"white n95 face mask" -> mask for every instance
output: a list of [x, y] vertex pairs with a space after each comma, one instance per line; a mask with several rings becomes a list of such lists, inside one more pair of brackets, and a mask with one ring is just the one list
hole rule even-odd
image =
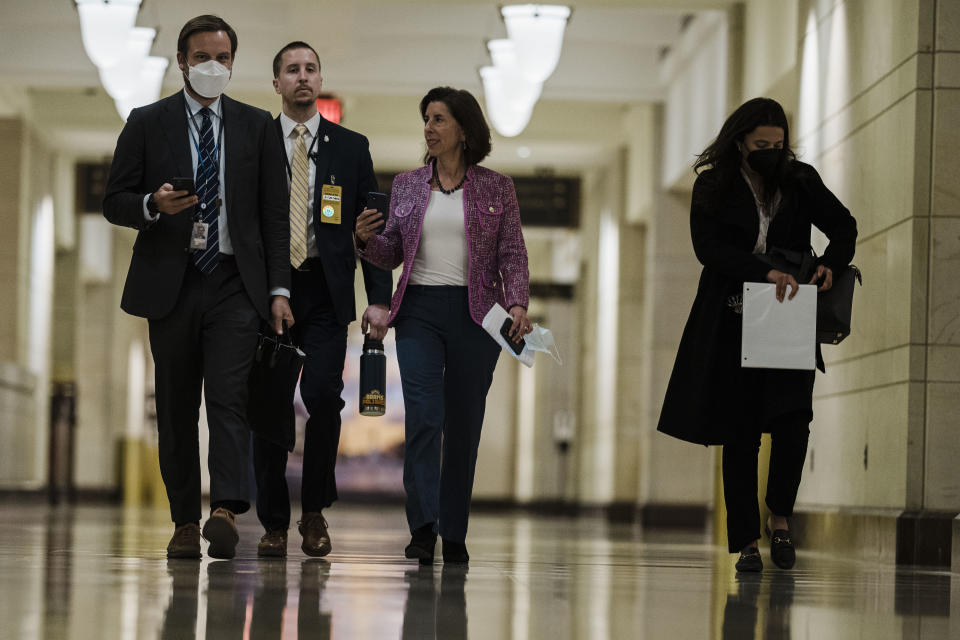
[[558, 364], [562, 365], [562, 360], [551, 331], [534, 323], [531, 333], [524, 336], [527, 348], [532, 350], [546, 353], [552, 357]]
[[192, 66], [188, 66], [188, 79], [192, 88], [196, 93], [205, 98], [215, 98], [222, 94], [230, 79], [232, 72], [227, 67], [215, 60], [211, 60]]

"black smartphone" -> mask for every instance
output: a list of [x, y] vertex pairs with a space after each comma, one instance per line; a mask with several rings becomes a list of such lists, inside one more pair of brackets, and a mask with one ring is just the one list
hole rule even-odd
[[521, 338], [518, 342], [514, 342], [514, 339], [510, 336], [509, 332], [513, 322], [513, 317], [507, 317], [501, 327], [500, 332], [514, 353], [519, 355], [525, 347], [525, 340]]
[[195, 195], [194, 180], [192, 177], [175, 177], [170, 181], [174, 191], [187, 191], [187, 195]]
[[377, 229], [377, 234], [381, 234], [386, 227], [386, 223], [389, 213], [389, 197], [387, 194], [378, 192], [368, 192], [367, 197], [366, 208], [370, 209], [374, 209], [380, 212], [382, 216], [383, 225]]

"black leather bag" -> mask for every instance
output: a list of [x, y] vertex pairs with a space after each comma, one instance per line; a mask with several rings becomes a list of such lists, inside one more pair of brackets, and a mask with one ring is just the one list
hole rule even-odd
[[[850, 264], [838, 273], [834, 272], [832, 288], [826, 291], [818, 292], [817, 301], [817, 343], [837, 345], [851, 333], [852, 304], [855, 283], [862, 284], [862, 275], [857, 266]], [[793, 275], [799, 284], [807, 284], [816, 270], [816, 255], [812, 252], [803, 252], [787, 250], [773, 247], [767, 253], [756, 256], [773, 268]]]
[[839, 274], [835, 272], [831, 289], [818, 293], [817, 308], [817, 342], [828, 344], [838, 344], [851, 333], [852, 302], [856, 283], [862, 284], [862, 275], [857, 266], [851, 264], [845, 267]]
[[292, 452], [295, 444], [295, 414], [293, 401], [296, 387], [306, 354], [293, 344], [286, 327], [282, 336], [278, 336], [268, 328], [264, 328], [259, 332], [257, 346], [248, 382], [248, 419], [252, 432]]

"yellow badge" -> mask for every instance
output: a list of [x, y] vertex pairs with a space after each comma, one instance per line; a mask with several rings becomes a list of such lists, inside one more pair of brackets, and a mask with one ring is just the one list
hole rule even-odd
[[325, 184], [322, 186], [320, 208], [320, 222], [330, 224], [341, 224], [341, 204], [342, 186]]

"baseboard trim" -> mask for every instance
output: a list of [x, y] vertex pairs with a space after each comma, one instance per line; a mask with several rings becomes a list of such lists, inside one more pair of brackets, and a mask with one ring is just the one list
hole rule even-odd
[[960, 539], [960, 523], [957, 519], [958, 513], [926, 510], [891, 510], [856, 512], [797, 510], [791, 520], [791, 528], [800, 548], [839, 554], [847, 558], [907, 566], [921, 566], [945, 569], [960, 565], [960, 556], [955, 561], [953, 555], [960, 555], [960, 547], [953, 544], [954, 538]]
[[640, 520], [645, 528], [679, 529], [699, 531], [707, 530], [712, 511], [705, 505], [672, 504], [668, 503], [652, 503], [639, 507]]

